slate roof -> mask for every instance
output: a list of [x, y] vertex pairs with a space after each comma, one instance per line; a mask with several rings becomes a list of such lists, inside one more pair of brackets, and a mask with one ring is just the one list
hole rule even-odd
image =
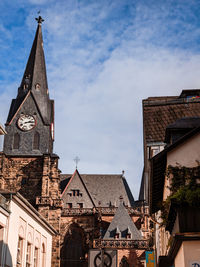
[[200, 89], [195, 90], [183, 90], [180, 96], [160, 97], [150, 97], [144, 100], [143, 101], [143, 115], [144, 135], [144, 139], [145, 143], [152, 142], [164, 142], [165, 136], [165, 132], [167, 125], [174, 123], [178, 119], [185, 117], [196, 117], [200, 116], [200, 98], [192, 98], [192, 95], [198, 96], [200, 93]]
[[103, 238], [104, 239], [114, 239], [116, 233], [119, 233], [119, 239], [126, 239], [128, 233], [131, 234], [131, 240], [141, 240], [143, 239], [141, 234], [140, 232], [135, 225], [128, 213], [128, 212], [122, 202], [120, 202], [119, 206], [107, 230]]
[[[119, 206], [119, 197], [122, 196], [124, 200], [124, 203], [130, 207], [130, 206], [134, 206], [134, 199], [125, 178], [120, 174], [121, 175], [103, 174], [80, 174], [81, 177], [93, 201], [97, 207], [101, 206], [102, 207], [109, 207], [110, 205]], [[61, 192], [63, 191], [69, 181], [69, 180], [72, 175], [70, 174], [62, 174], [61, 177], [61, 182], [60, 186], [61, 188]]]
[[[36, 32], [35, 37], [27, 63], [26, 67], [21, 83], [20, 87], [18, 89], [18, 94], [16, 99], [13, 99], [11, 105], [7, 120], [7, 124], [9, 124], [16, 113], [19, 109], [27, 95], [29, 91], [31, 91], [36, 101], [43, 119], [46, 124], [50, 124], [53, 120], [52, 115], [52, 108], [53, 102], [49, 99], [47, 79], [46, 70], [45, 59], [43, 47], [43, 43], [41, 23], [39, 23]], [[36, 88], [36, 86], [37, 85], [40, 87]]]

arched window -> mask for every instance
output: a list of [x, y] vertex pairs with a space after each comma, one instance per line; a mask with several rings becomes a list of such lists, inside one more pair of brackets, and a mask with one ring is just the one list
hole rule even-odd
[[85, 235], [83, 229], [76, 224], [74, 222], [69, 228], [69, 229], [64, 239], [63, 245], [61, 249], [61, 267], [83, 267], [88, 266], [86, 260], [85, 255], [87, 251], [85, 239]]
[[17, 260], [16, 265], [17, 267], [21, 267], [22, 266], [23, 254], [23, 239], [20, 235], [18, 239], [17, 254]]
[[129, 267], [129, 265], [128, 260], [126, 256], [123, 256], [122, 258], [119, 266], [122, 267]]
[[46, 265], [46, 254], [45, 245], [43, 242], [42, 247], [42, 267], [45, 267]]
[[33, 145], [33, 149], [38, 150], [39, 149], [40, 137], [39, 133], [36, 131], [34, 134]]
[[30, 267], [31, 265], [31, 252], [32, 246], [30, 242], [27, 242], [26, 258], [26, 267]]
[[39, 248], [36, 246], [35, 245], [34, 252], [34, 265], [32, 266], [37, 267], [38, 267], [39, 261]]
[[20, 135], [17, 133], [14, 134], [13, 148], [14, 149], [19, 149], [20, 141]]

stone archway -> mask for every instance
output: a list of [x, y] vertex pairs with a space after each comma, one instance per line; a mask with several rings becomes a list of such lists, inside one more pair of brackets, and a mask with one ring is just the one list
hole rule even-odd
[[71, 224], [65, 236], [62, 248], [61, 249], [61, 267], [86, 267], [87, 263], [85, 259], [86, 248], [85, 243], [85, 237], [84, 230], [79, 226], [75, 223], [74, 223], [72, 224]]

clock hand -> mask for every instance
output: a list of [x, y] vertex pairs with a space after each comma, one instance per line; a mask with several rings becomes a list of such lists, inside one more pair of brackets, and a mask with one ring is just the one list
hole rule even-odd
[[31, 121], [26, 121], [28, 122], [24, 122], [27, 123], [34, 123]]

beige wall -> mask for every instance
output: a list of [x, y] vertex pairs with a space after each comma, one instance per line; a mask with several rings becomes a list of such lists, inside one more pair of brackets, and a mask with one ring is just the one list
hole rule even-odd
[[[176, 166], [178, 165], [188, 167], [195, 167], [199, 164], [197, 160], [199, 160], [200, 162], [200, 148], [199, 150], [200, 144], [200, 133], [199, 133], [189, 139], [178, 146], [171, 151], [167, 153], [167, 166]], [[163, 195], [163, 200], [167, 200], [166, 199], [170, 194], [169, 185], [170, 187], [170, 179], [167, 178], [169, 177], [165, 177], [165, 183]]]
[[181, 246], [179, 250], [175, 259], [175, 267], [190, 267], [195, 266], [191, 264], [195, 262], [199, 264], [200, 264], [200, 240], [196, 240], [198, 241], [184, 241]]
[[10, 204], [10, 210], [11, 212], [9, 221], [8, 244], [8, 252], [6, 256], [6, 264], [9, 266], [16, 266], [18, 240], [19, 236], [23, 238], [23, 263], [22, 267], [25, 267], [26, 255], [27, 245], [27, 241], [31, 242], [32, 247], [31, 248], [31, 261], [33, 266], [34, 247], [37, 246], [39, 250], [39, 266], [37, 267], [42, 267], [42, 245], [44, 242], [46, 253], [46, 263], [45, 267], [51, 267], [51, 260], [52, 240], [52, 236], [37, 219], [32, 216], [31, 212], [29, 213], [13, 200], [12, 200]]
[[167, 153], [167, 166], [171, 165], [176, 167], [177, 163], [181, 165], [181, 166], [190, 167], [194, 167], [198, 165], [196, 160], [200, 160], [200, 148], [199, 150], [200, 144], [200, 133], [197, 134], [181, 144], [171, 151]]
[[1, 207], [0, 208], [0, 266], [4, 267], [5, 257], [6, 252], [7, 248], [7, 243], [8, 231], [9, 217], [9, 213], [5, 211], [5, 209]]
[[185, 266], [184, 255], [184, 250], [183, 245], [182, 243], [181, 247], [180, 247], [175, 259], [174, 263], [175, 267], [187, 267]]

